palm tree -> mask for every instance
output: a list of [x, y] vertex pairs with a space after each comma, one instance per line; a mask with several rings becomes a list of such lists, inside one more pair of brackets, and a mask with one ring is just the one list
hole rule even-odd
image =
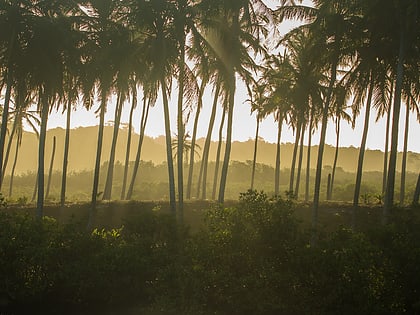
[[249, 51], [261, 52], [262, 48], [258, 37], [260, 33], [261, 28], [257, 21], [262, 18], [262, 14], [270, 14], [269, 8], [261, 1], [249, 1], [245, 0], [228, 2], [219, 0], [202, 0], [201, 5], [205, 14], [204, 18], [200, 20], [200, 27], [203, 31], [204, 36], [217, 57], [223, 65], [224, 78], [226, 78], [223, 88], [226, 89], [229, 101], [227, 108], [227, 132], [225, 152], [222, 170], [219, 192], [218, 201], [223, 204], [224, 198], [231, 147], [233, 116], [236, 86], [236, 74], [239, 74], [244, 81], [248, 83], [253, 79], [247, 69], [255, 69], [255, 62], [249, 55]]
[[2, 112], [2, 117], [0, 131], [0, 190], [1, 188], [4, 175], [3, 172], [4, 168], [3, 164], [4, 160], [4, 149], [7, 130], [7, 123], [9, 119], [9, 107], [13, 88], [17, 82], [17, 66], [23, 62], [23, 52], [26, 42], [31, 32], [30, 25], [33, 14], [31, 1], [23, 0], [4, 0], [0, 2], [0, 28], [2, 31], [0, 34], [0, 51], [3, 51], [0, 55], [0, 79], [2, 90], [4, 85], [6, 87]]
[[[394, 192], [398, 136], [399, 117], [401, 104], [401, 96], [405, 74], [404, 65], [409, 64], [418, 65], [418, 50], [420, 45], [419, 38], [419, 26], [420, 21], [419, 16], [419, 5], [417, 0], [409, 0], [407, 1], [390, 3], [380, 11], [384, 13], [369, 17], [370, 26], [373, 28], [377, 26], [383, 27], [380, 34], [376, 35], [389, 34], [387, 37], [393, 47], [398, 49], [393, 49], [394, 55], [391, 61], [396, 65], [396, 77], [393, 107], [393, 115], [391, 137], [391, 145], [386, 189], [384, 206], [383, 223], [387, 223], [389, 213], [389, 209], [393, 206], [394, 200]], [[379, 6], [379, 3], [374, 3]]]

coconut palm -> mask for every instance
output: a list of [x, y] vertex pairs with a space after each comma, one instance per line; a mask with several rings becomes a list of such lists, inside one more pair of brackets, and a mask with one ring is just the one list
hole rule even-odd
[[263, 17], [270, 17], [270, 9], [261, 1], [251, 1], [243, 0], [239, 1], [203, 0], [201, 4], [205, 16], [200, 21], [200, 28], [209, 45], [223, 65], [224, 78], [226, 78], [223, 88], [226, 89], [229, 101], [227, 108], [227, 131], [225, 153], [223, 162], [218, 201], [223, 204], [226, 185], [227, 175], [231, 149], [234, 104], [236, 87], [236, 73], [245, 81], [249, 83], [252, 79], [249, 69], [255, 69], [255, 63], [253, 58], [249, 54], [250, 50], [257, 52], [261, 52], [261, 47], [259, 39], [261, 28], [258, 22]]

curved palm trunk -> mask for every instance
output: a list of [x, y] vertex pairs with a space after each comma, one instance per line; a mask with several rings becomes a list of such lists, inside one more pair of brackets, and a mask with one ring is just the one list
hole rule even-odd
[[404, 146], [402, 160], [401, 174], [400, 195], [400, 206], [404, 206], [405, 192], [405, 185], [406, 173], [407, 153], [408, 143], [409, 123], [410, 103], [408, 100], [406, 107], [405, 127], [404, 140]]
[[293, 193], [294, 177], [295, 169], [297, 153], [299, 142], [300, 137], [301, 127], [302, 124], [300, 118], [296, 129], [296, 133], [294, 146], [292, 158], [290, 174], [289, 191]]
[[384, 155], [383, 174], [382, 195], [384, 195], [386, 190], [387, 177], [388, 161], [388, 157], [389, 139], [390, 121], [392, 104], [393, 88], [393, 83], [392, 81], [390, 92], [390, 101], [389, 108], [387, 113], [386, 132], [385, 136]]
[[308, 138], [307, 156], [306, 171], [305, 190], [305, 202], [308, 202], [309, 200], [309, 190], [310, 172], [311, 152], [312, 133], [313, 115], [312, 113], [308, 132], [309, 133]]
[[304, 140], [304, 136], [305, 124], [301, 124], [301, 128], [300, 145], [299, 156], [298, 165], [298, 169], [297, 173], [295, 191], [295, 196], [298, 200], [299, 193], [299, 189], [300, 183], [301, 172], [303, 157]]
[[[178, 92], [177, 117], [177, 125], [178, 137], [177, 150], [178, 186], [177, 184], [178, 192], [178, 216], [179, 222], [183, 223], [183, 202], [184, 198], [183, 167], [184, 163], [183, 159], [184, 153], [184, 137], [185, 129], [184, 131], [183, 112], [183, 104], [184, 82], [184, 76], [185, 68], [184, 70], [185, 48], [184, 43], [181, 43], [181, 49], [180, 53], [181, 59], [179, 63]], [[190, 151], [194, 153], [194, 147]]]
[[144, 137], [146, 124], [149, 112], [150, 104], [144, 96], [142, 112], [142, 116], [140, 122], [140, 131], [135, 162], [134, 161], [133, 171], [131, 179], [126, 198], [126, 200], [131, 200], [137, 175], [140, 162], [141, 153]]
[[391, 143], [388, 172], [383, 212], [382, 223], [387, 224], [390, 209], [393, 207], [394, 201], [394, 196], [395, 176], [397, 155], [398, 139], [399, 119], [401, 103], [401, 96], [404, 73], [405, 45], [404, 32], [403, 28], [401, 29], [399, 53], [397, 68], [397, 75], [396, 79], [394, 95], [393, 118], [392, 122]]
[[[364, 129], [363, 131], [360, 149], [359, 151], [358, 164], [356, 176], [355, 189], [354, 193], [353, 206], [357, 207], [359, 203], [360, 191], [361, 187], [361, 183], [363, 168], [364, 156], [367, 138], [369, 124], [371, 104], [373, 88], [374, 83], [372, 77], [371, 78], [370, 86], [369, 88], [366, 106], [364, 125]], [[354, 211], [353, 209], [353, 227], [354, 225]]]
[[48, 97], [42, 91], [41, 98], [42, 98], [41, 103], [42, 108], [41, 109], [41, 121], [39, 141], [38, 156], [38, 170], [37, 183], [38, 181], [37, 208], [36, 216], [39, 220], [43, 217], [44, 197], [44, 164], [45, 152], [46, 132], [48, 116], [49, 108], [48, 101]]
[[20, 139], [17, 139], [16, 142], [15, 154], [12, 168], [10, 177], [9, 190], [9, 197], [13, 196], [12, 195], [13, 189], [13, 185], [15, 170], [17, 162], [18, 154], [20, 146]]
[[65, 141], [64, 148], [63, 166], [62, 170], [61, 194], [60, 195], [60, 206], [64, 208], [66, 196], [67, 177], [68, 161], [69, 148], [70, 140], [70, 134], [71, 112], [71, 107], [70, 100], [67, 106], [66, 125]]
[[274, 192], [275, 196], [278, 196], [279, 194], [280, 171], [280, 159], [281, 141], [281, 137], [283, 120], [283, 116], [280, 110], [278, 113], [278, 128], [276, 148], [276, 152], [275, 173], [275, 183]]
[[[165, 130], [166, 142], [167, 160], [168, 172], [169, 188], [170, 208], [173, 214], [176, 215], [176, 207], [175, 188], [174, 169], [172, 153], [171, 138], [170, 122], [169, 111], [169, 107], [165, 81], [162, 78], [161, 82], [161, 86], [163, 102], [164, 116]], [[181, 156], [182, 158], [182, 153]], [[181, 162], [182, 164], [182, 159]]]
[[254, 145], [253, 162], [252, 166], [251, 183], [251, 188], [249, 189], [253, 190], [254, 186], [255, 172], [256, 165], [257, 151], [258, 143], [259, 129], [260, 121], [258, 113], [257, 115], [257, 121], [255, 138]]
[[335, 178], [336, 168], [338, 158], [339, 150], [340, 128], [340, 125], [341, 121], [340, 117], [337, 117], [336, 126], [336, 145], [334, 159], [331, 179], [330, 188], [328, 192], [328, 200], [331, 200], [333, 196], [333, 187]]
[[118, 138], [121, 116], [123, 104], [123, 99], [121, 91], [117, 98], [117, 102], [115, 110], [115, 116], [114, 122], [113, 135], [111, 147], [107, 174], [104, 191], [102, 200], [110, 200], [112, 196], [112, 187], [114, 168], [116, 151], [116, 147]]
[[45, 196], [46, 199], [48, 199], [49, 195], [51, 182], [53, 169], [54, 160], [55, 156], [56, 148], [56, 138], [54, 135], [53, 140], [53, 142], [51, 159], [50, 164], [48, 177], [47, 188]]
[[132, 129], [133, 125], [132, 123], [133, 119], [134, 110], [136, 106], [137, 98], [137, 94], [135, 88], [133, 91], [133, 98], [129, 116], [128, 135], [127, 137], [126, 152], [123, 178], [122, 187], [120, 199], [123, 200], [125, 199], [126, 187], [128, 174], [129, 160], [129, 159], [131, 148]]
[[[203, 189], [202, 199], [206, 199], [207, 185], [207, 177], [208, 163], [209, 153], [211, 142], [211, 136], [213, 131], [216, 114], [217, 107], [217, 103], [220, 91], [220, 83], [216, 83], [216, 88], [213, 101], [211, 114], [208, 127], [207, 132], [206, 138], [204, 146], [198, 181], [197, 194], [197, 200], [200, 195], [200, 188], [202, 183]], [[212, 193], [212, 199], [215, 199], [215, 197]]]
[[102, 91], [102, 96], [101, 100], [99, 120], [98, 134], [96, 156], [94, 174], [93, 182], [93, 186], [91, 200], [91, 207], [89, 215], [88, 223], [87, 228], [90, 229], [93, 227], [96, 215], [97, 200], [98, 194], [99, 180], [101, 159], [102, 147], [103, 142], [104, 124], [106, 108], [106, 93]]
[[311, 242], [313, 246], [317, 242], [318, 234], [318, 213], [321, 181], [322, 169], [323, 155], [324, 151], [326, 134], [328, 118], [328, 111], [331, 100], [332, 93], [334, 85], [336, 80], [337, 62], [334, 62], [331, 67], [331, 77], [328, 89], [325, 103], [323, 104], [321, 128], [319, 145], [318, 150], [317, 164], [315, 177], [314, 198], [312, 216], [312, 233]]
[[186, 198], [191, 200], [192, 179], [193, 178], [194, 162], [195, 151], [198, 123], [200, 115], [202, 104], [202, 97], [204, 90], [205, 85], [203, 80], [201, 83], [199, 95], [199, 102], [197, 108], [196, 115], [194, 121], [193, 131], [191, 143], [191, 147], [189, 161], [189, 167], [187, 185]]
[[223, 111], [219, 129], [219, 133], [218, 144], [217, 148], [215, 164], [214, 177], [213, 184], [212, 199], [215, 200], [216, 198], [216, 194], [218, 179], [220, 161], [221, 149], [223, 138], [223, 129], [225, 120], [226, 112], [223, 108]]
[[231, 80], [231, 85], [230, 83], [231, 88], [229, 92], [229, 101], [228, 112], [227, 129], [226, 142], [224, 158], [222, 168], [220, 184], [218, 202], [222, 204], [224, 202], [224, 198], [227, 179], [229, 162], [230, 162], [231, 145], [232, 137], [233, 118], [234, 106], [234, 100], [236, 85], [234, 74]]

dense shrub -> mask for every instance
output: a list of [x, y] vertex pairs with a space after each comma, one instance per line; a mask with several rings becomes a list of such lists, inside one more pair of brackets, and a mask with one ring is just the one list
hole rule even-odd
[[61, 224], [48, 216], [39, 221], [28, 215], [0, 213], [0, 312], [19, 314], [41, 312], [78, 314], [82, 309], [89, 314], [118, 309], [118, 314], [133, 304], [140, 313], [146, 310], [154, 314], [418, 314], [420, 310], [420, 250], [418, 243], [420, 236], [420, 209], [396, 209], [388, 226], [371, 225], [358, 232], [338, 226], [322, 231], [320, 239], [316, 246], [309, 246], [309, 234], [294, 216], [294, 201], [268, 197], [264, 192], [249, 191], [241, 195], [238, 202], [229, 207], [215, 205], [207, 211], [205, 221], [200, 230], [191, 233], [184, 226], [177, 224], [174, 216], [158, 209], [128, 211], [123, 226], [118, 228], [96, 229], [88, 233], [83, 224], [75, 222]]

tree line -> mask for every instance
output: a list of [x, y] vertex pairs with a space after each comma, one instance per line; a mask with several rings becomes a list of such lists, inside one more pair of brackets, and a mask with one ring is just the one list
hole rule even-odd
[[[128, 159], [131, 141], [129, 133], [121, 199], [131, 199], [140, 161], [142, 145], [149, 112], [160, 96], [163, 102], [170, 207], [182, 221], [184, 196], [191, 199], [197, 129], [204, 91], [211, 88], [214, 97], [200, 164], [197, 196], [206, 199], [208, 154], [217, 111], [222, 109], [222, 121], [219, 128], [219, 144], [215, 178], [220, 173], [220, 181], [215, 180], [218, 201], [223, 204], [231, 150], [234, 105], [238, 79], [246, 84], [252, 110], [256, 112], [257, 122], [254, 152], [254, 166], [257, 156], [259, 121], [273, 114], [278, 124], [274, 192], [279, 195], [280, 145], [283, 124], [295, 130], [295, 141], [290, 178], [289, 190], [298, 194], [302, 173], [304, 139], [308, 137], [307, 170], [311, 152], [312, 134], [319, 127], [320, 133], [313, 200], [313, 226], [316, 231], [318, 213], [323, 155], [328, 121], [332, 120], [336, 125], [337, 149], [329, 186], [329, 196], [333, 193], [341, 124], [343, 120], [353, 124], [361, 109], [365, 108], [364, 130], [361, 141], [353, 203], [358, 206], [364, 158], [371, 109], [375, 108], [379, 117], [386, 116], [385, 147], [383, 180], [384, 208], [384, 224], [394, 203], [396, 163], [401, 103], [406, 104], [404, 153], [407, 149], [409, 115], [411, 111], [419, 117], [419, 0], [406, 0], [395, 2], [349, 0], [343, 1], [315, 0], [309, 5], [301, 1], [276, 1], [277, 7], [272, 9], [263, 0], [93, 0], [89, 1], [1, 0], [0, 5], [0, 83], [3, 102], [0, 136], [0, 187], [3, 180], [12, 138], [21, 139], [22, 122], [27, 119], [39, 131], [37, 215], [42, 218], [44, 199], [44, 158], [46, 131], [49, 113], [55, 109], [66, 111], [66, 135], [62, 174], [61, 205], [65, 203], [71, 111], [82, 106], [97, 113], [99, 122], [89, 224], [93, 226], [98, 198], [111, 199], [116, 146], [123, 107], [130, 106], [129, 132], [135, 123], [140, 127], [140, 136], [136, 151], [136, 159], [129, 179]], [[99, 182], [106, 111], [113, 94], [116, 99], [113, 137], [103, 195], [100, 195]], [[169, 112], [169, 100], [173, 97], [177, 100], [176, 140], [172, 140]], [[283, 36], [278, 35], [281, 24], [286, 19], [300, 20], [301, 24]], [[192, 143], [187, 143], [186, 125], [193, 116]], [[142, 115], [140, 121], [134, 121], [132, 115], [141, 99]], [[306, 171], [305, 200], [309, 199], [309, 175]], [[402, 175], [400, 196], [404, 196], [404, 175]], [[183, 168], [187, 151], [189, 163], [188, 171]], [[177, 96], [171, 94], [173, 84], [177, 85]], [[406, 157], [405, 153], [401, 173], [405, 174]], [[224, 123], [226, 130], [224, 148], [222, 142]], [[7, 131], [8, 121], [13, 121], [11, 131]], [[36, 111], [29, 110], [35, 104]]]

